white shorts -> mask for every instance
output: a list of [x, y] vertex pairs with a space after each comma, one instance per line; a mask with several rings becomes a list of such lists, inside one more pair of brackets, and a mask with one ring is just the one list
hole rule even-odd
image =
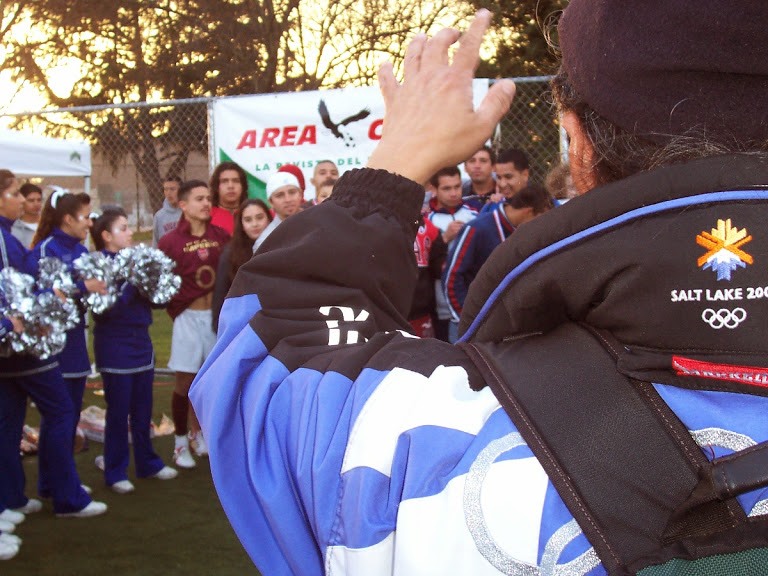
[[197, 373], [212, 349], [216, 341], [216, 336], [212, 328], [212, 310], [195, 310], [187, 309], [174, 319], [172, 332], [171, 351], [168, 368], [177, 372]]

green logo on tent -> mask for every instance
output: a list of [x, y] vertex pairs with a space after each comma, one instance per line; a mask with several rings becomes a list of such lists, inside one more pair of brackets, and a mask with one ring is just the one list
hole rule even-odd
[[70, 154], [70, 161], [80, 163], [82, 160], [81, 155], [76, 151], [75, 151]]

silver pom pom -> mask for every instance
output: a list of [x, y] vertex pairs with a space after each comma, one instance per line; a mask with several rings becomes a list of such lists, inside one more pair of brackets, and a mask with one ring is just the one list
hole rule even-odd
[[26, 351], [37, 356], [42, 359], [58, 354], [64, 349], [66, 342], [66, 332], [79, 324], [79, 312], [75, 303], [71, 300], [61, 301], [54, 293], [46, 292], [39, 295], [31, 312], [29, 324], [25, 324], [25, 329], [21, 336], [26, 345]]
[[[5, 301], [2, 311], [3, 315], [13, 315], [22, 317], [24, 324], [24, 331], [19, 334], [14, 333], [7, 338], [3, 344], [3, 353], [32, 354], [45, 359], [62, 351], [66, 342], [66, 331], [75, 327], [79, 322], [79, 312], [76, 305], [70, 300], [62, 301], [54, 294], [48, 291], [35, 296], [35, 283], [33, 278], [12, 268], [4, 268], [0, 273], [0, 285]], [[46, 272], [50, 272], [46, 280], [60, 288], [68, 285], [63, 279], [57, 266], [47, 264]]]
[[58, 289], [68, 297], [72, 297], [76, 294], [78, 290], [66, 265], [60, 259], [53, 257], [44, 257], [39, 260], [39, 264], [38, 284], [41, 289]]
[[103, 281], [107, 288], [107, 294], [101, 294], [94, 292], [81, 295], [83, 303], [96, 314], [102, 314], [116, 303], [119, 295], [117, 288], [116, 276], [118, 276], [114, 260], [99, 252], [91, 252], [82, 255], [72, 263], [81, 278], [87, 279], [91, 278]]
[[[3, 268], [0, 272], [0, 291], [2, 298], [1, 312], [3, 316], [16, 316], [24, 319], [25, 327], [29, 321], [29, 316], [35, 301], [34, 294], [34, 279], [30, 276], [22, 273], [12, 268]], [[0, 354], [7, 356], [13, 352], [18, 353], [25, 351], [25, 345], [22, 341], [23, 335], [14, 332], [8, 335], [0, 345]]]
[[122, 249], [115, 258], [115, 264], [121, 275], [137, 288], [139, 292], [151, 302], [157, 305], [163, 305], [168, 303], [181, 287], [181, 277], [172, 273], [176, 263], [158, 249], [141, 244], [134, 247]]

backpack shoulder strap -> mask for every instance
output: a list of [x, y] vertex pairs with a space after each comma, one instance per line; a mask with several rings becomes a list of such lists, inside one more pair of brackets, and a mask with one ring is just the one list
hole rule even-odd
[[616, 360], [624, 348], [609, 336], [576, 324], [565, 324], [549, 333], [500, 343], [474, 343], [461, 345], [479, 369], [543, 467], [611, 575], [634, 574], [646, 566], [662, 564], [673, 558], [693, 558], [767, 545], [768, 523], [763, 518], [751, 523], [732, 495], [760, 482], [761, 455], [767, 451], [755, 450], [751, 463], [740, 465], [730, 463], [732, 483], [719, 481], [717, 486], [702, 479], [722, 477], [715, 469], [720, 463], [710, 463], [681, 422], [660, 398], [651, 384], [627, 378], [617, 370]]

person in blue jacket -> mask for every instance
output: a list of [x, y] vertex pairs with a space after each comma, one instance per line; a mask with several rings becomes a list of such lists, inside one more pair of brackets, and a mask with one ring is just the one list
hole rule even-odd
[[494, 164], [497, 190], [502, 197], [498, 200], [485, 203], [480, 211], [480, 215], [492, 212], [507, 199], [512, 197], [528, 185], [530, 177], [530, 165], [526, 153], [519, 149], [512, 148], [501, 151], [498, 155]]
[[[19, 537], [13, 534], [16, 525], [25, 519], [25, 514], [8, 509], [1, 494], [0, 496], [0, 560], [7, 560], [13, 558], [18, 554], [22, 541]], [[0, 317], [0, 342], [3, 342], [10, 334], [23, 332], [24, 326], [22, 319], [18, 316], [14, 315], [4, 315]]]
[[496, 247], [503, 242], [521, 225], [532, 220], [552, 208], [551, 198], [546, 190], [538, 186], [528, 185], [514, 195], [498, 204], [495, 210], [479, 216], [462, 229], [448, 256], [442, 279], [446, 300], [451, 311], [452, 320], [458, 322], [469, 287], [483, 265]]
[[412, 249], [426, 180], [440, 168], [466, 158], [485, 141], [508, 110], [516, 88], [510, 80], [495, 82], [480, 105], [473, 106], [471, 85], [491, 13], [482, 9], [464, 34], [448, 29], [410, 41], [399, 83], [390, 62], [378, 74], [386, 107], [386, 130], [364, 169], [345, 172], [327, 202], [290, 218], [238, 273], [223, 306], [217, 343], [192, 385], [190, 397], [210, 446], [210, 468], [223, 507], [240, 540], [263, 575], [559, 575], [762, 574], [768, 561], [768, 349], [766, 345], [768, 266], [768, 108], [760, 97], [768, 91], [768, 3], [570, 0], [558, 25], [564, 65], [552, 84], [569, 142], [570, 166], [580, 197], [523, 225], [493, 253], [473, 283], [462, 311], [458, 346], [405, 333], [416, 273]]
[[[178, 475], [175, 469], [165, 465], [152, 446], [150, 434], [152, 407], [152, 390], [154, 375], [154, 352], [149, 332], [152, 316], [150, 303], [133, 284], [126, 282], [121, 285], [118, 302], [102, 314], [94, 314], [94, 350], [96, 367], [102, 376], [107, 407], [104, 449], [104, 455], [96, 457], [96, 465], [104, 471], [105, 483], [119, 494], [131, 493], [135, 488], [127, 477], [129, 459], [128, 424], [130, 417], [130, 432], [133, 446], [136, 476], [142, 478], [173, 479]], [[110, 258], [114, 258], [118, 251], [131, 245], [133, 232], [129, 227], [125, 211], [118, 207], [109, 207], [93, 222], [92, 235], [94, 247]]]
[[[48, 478], [48, 490], [53, 502], [54, 513], [61, 516], [87, 517], [104, 513], [108, 507], [104, 503], [93, 501], [81, 485], [73, 457], [73, 428], [79, 415], [64, 384], [58, 358], [41, 360], [29, 355], [13, 354], [7, 357], [0, 357], [0, 471], [0, 500], [12, 510], [27, 514], [42, 510], [41, 500], [27, 498], [24, 493], [25, 477], [19, 452], [19, 441], [21, 437], [28, 397], [34, 401], [42, 417], [38, 453], [40, 473]], [[0, 170], [0, 268], [13, 268], [23, 273], [32, 274], [27, 250], [11, 233], [11, 227], [20, 210], [22, 198], [18, 191], [18, 184], [13, 174], [6, 170]]]

